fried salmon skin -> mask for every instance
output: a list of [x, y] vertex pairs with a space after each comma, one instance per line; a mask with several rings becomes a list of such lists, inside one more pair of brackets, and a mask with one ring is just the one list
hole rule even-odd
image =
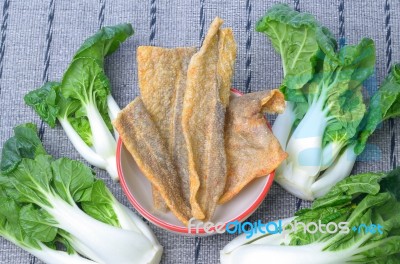
[[236, 55], [236, 45], [233, 34], [232, 29], [219, 29], [224, 21], [217, 17], [212, 23], [200, 49], [191, 59], [188, 68], [185, 96], [184, 95], [182, 118], [183, 132], [187, 148], [188, 158], [188, 166], [190, 186], [190, 203], [193, 216], [198, 219], [207, 220], [212, 217], [218, 201], [224, 190], [227, 170], [224, 137], [224, 128], [226, 108], [229, 102], [231, 83]]
[[263, 113], [282, 113], [285, 107], [285, 102], [283, 94], [278, 90], [255, 92], [232, 98], [227, 110], [225, 134], [227, 161], [227, 178], [224, 192], [219, 201], [220, 204], [225, 203], [231, 199], [237, 194], [249, 183], [255, 178], [267, 175], [277, 168], [281, 163], [287, 157], [287, 153], [283, 151], [279, 143], [268, 126]]
[[[172, 160], [176, 167], [178, 175], [181, 179], [181, 189], [185, 200], [189, 205], [189, 195], [190, 191], [189, 182], [189, 176], [186, 145], [182, 129], [182, 112], [183, 102], [186, 86], [187, 69], [191, 58], [196, 52], [197, 48], [193, 47], [181, 48], [165, 48], [149, 46], [141, 46], [137, 48], [138, 79], [140, 92], [143, 103], [159, 131], [161, 136], [167, 145], [168, 154], [172, 157]], [[153, 189], [153, 201], [155, 208], [161, 211], [166, 211], [167, 208], [162, 198], [154, 187]]]
[[191, 217], [191, 210], [184, 200], [181, 188], [181, 181], [179, 177], [174, 164], [168, 152], [166, 144], [156, 126], [145, 107], [140, 97], [138, 97], [121, 111], [116, 119], [113, 123], [123, 141], [125, 146], [128, 150], [136, 162], [139, 168], [157, 190], [165, 202], [168, 207], [179, 220], [186, 225]]

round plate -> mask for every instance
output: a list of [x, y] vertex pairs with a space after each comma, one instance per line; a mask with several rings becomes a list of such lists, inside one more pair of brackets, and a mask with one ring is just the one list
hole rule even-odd
[[[120, 137], [117, 144], [117, 151], [116, 155], [118, 172], [121, 186], [128, 199], [137, 211], [150, 222], [166, 230], [176, 233], [187, 235], [194, 235], [198, 236], [216, 234], [214, 226], [207, 232], [201, 227], [193, 226], [197, 222], [193, 222], [192, 229], [189, 229], [174, 216], [171, 212], [163, 213], [155, 211], [153, 207], [152, 192], [151, 184], [141, 172], [133, 158], [125, 147]], [[248, 218], [259, 206], [262, 202], [267, 194], [271, 186], [274, 179], [274, 171], [266, 177], [261, 177], [254, 180], [244, 188], [232, 199], [228, 202], [222, 205], [218, 205], [214, 214], [210, 222], [216, 225], [225, 227], [227, 223], [237, 221], [241, 222]], [[237, 96], [242, 95], [239, 91], [232, 89], [232, 93]]]

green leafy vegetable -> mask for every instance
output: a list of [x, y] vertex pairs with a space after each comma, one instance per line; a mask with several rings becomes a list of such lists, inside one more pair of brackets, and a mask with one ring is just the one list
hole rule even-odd
[[364, 81], [373, 74], [375, 65], [375, 45], [371, 39], [364, 38], [356, 45], [346, 45], [338, 49], [337, 44], [329, 30], [318, 23], [312, 15], [298, 12], [283, 4], [277, 4], [267, 11], [266, 15], [257, 23], [256, 30], [268, 36], [275, 49], [281, 56], [284, 75], [281, 87], [287, 101], [285, 112], [277, 117], [272, 129], [277, 138], [289, 156], [276, 171], [276, 180], [283, 188], [302, 199], [311, 200], [326, 194], [333, 185], [349, 175], [357, 157], [363, 150], [367, 139], [384, 119], [398, 116], [400, 112], [396, 110], [400, 100], [399, 69], [395, 67], [382, 86], [372, 99], [368, 111], [363, 99], [361, 89]]
[[[15, 152], [3, 151], [2, 158], [2, 163], [9, 164], [14, 161], [13, 168], [9, 167], [0, 174], [0, 235], [48, 263], [158, 263], [161, 255], [162, 249], [149, 228], [135, 215], [117, 201], [102, 181], [95, 179], [93, 171], [82, 163], [65, 158], [55, 160], [45, 152], [36, 133], [36, 128], [30, 124], [15, 127], [15, 134], [4, 145], [23, 146], [16, 157]], [[57, 244], [62, 244], [67, 251], [58, 250]]]
[[316, 38], [318, 23], [312, 15], [305, 13], [300, 13], [295, 11], [288, 6], [281, 4], [273, 7], [267, 13], [256, 25], [256, 30], [265, 34], [270, 38], [272, 44], [277, 52], [281, 54], [283, 70], [285, 78], [282, 84], [295, 89], [299, 89], [311, 79], [314, 73], [314, 68], [319, 47]]
[[112, 134], [113, 130], [111, 120], [115, 119], [119, 109], [111, 94], [110, 84], [104, 70], [104, 58], [115, 51], [121, 43], [134, 34], [131, 24], [121, 24], [116, 26], [105, 27], [84, 42], [80, 48], [75, 54], [72, 61], [64, 74], [61, 82], [49, 82], [37, 89], [26, 94], [24, 98], [27, 105], [32, 106], [42, 119], [52, 127], [59, 121], [74, 146], [82, 156], [92, 165], [107, 170], [113, 179], [117, 179], [115, 156], [117, 133]]
[[378, 91], [374, 94], [370, 101], [369, 109], [368, 113], [365, 117], [365, 126], [362, 131], [359, 137], [359, 141], [357, 145], [355, 150], [358, 155], [364, 150], [367, 140], [381, 122], [390, 118], [394, 118], [400, 116], [400, 64], [395, 64], [392, 68], [388, 76], [386, 77]]
[[14, 128], [14, 136], [4, 143], [2, 153], [3, 158], [0, 165], [2, 173], [7, 173], [11, 171], [17, 167], [23, 158], [33, 158], [41, 154], [46, 154], [46, 151], [44, 149], [40, 140], [36, 135], [36, 126], [30, 123], [26, 123], [28, 124], [21, 125]]
[[[319, 264], [332, 263], [372, 263], [376, 264], [397, 263], [400, 256], [400, 195], [400, 185], [392, 183], [400, 183], [400, 168], [388, 173], [367, 173], [351, 176], [339, 182], [324, 196], [315, 200], [310, 208], [298, 211], [293, 219], [284, 222], [294, 225], [297, 223], [298, 228], [288, 233], [283, 232], [272, 234], [255, 233], [250, 239], [246, 239], [244, 234], [231, 241], [221, 252], [221, 264], [248, 263], [264, 263], [266, 258], [273, 263]], [[319, 223], [325, 225], [318, 230], [310, 232], [312, 223]]]

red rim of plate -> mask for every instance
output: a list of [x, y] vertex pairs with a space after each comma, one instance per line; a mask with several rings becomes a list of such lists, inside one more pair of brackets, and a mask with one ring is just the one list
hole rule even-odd
[[[121, 159], [121, 152], [123, 143], [120, 137], [117, 143], [116, 158], [118, 174], [120, 180], [120, 184], [124, 192], [128, 199], [138, 212], [148, 220], [154, 224], [165, 229], [175, 232], [179, 233], [192, 234], [206, 234], [204, 228], [191, 228], [190, 231], [187, 227], [183, 227], [171, 224], [161, 219], [144, 209], [136, 199], [130, 191], [125, 180], [125, 177], [122, 170]], [[266, 196], [271, 186], [274, 179], [275, 171], [274, 171], [269, 174], [265, 184], [263, 187], [262, 191], [257, 198], [251, 205], [250, 207], [236, 217], [224, 223], [223, 228], [225, 229], [226, 225], [230, 222], [238, 221], [241, 222], [245, 219], [257, 209], [262, 202]], [[232, 88], [231, 92], [237, 95], [243, 95], [240, 91]], [[208, 229], [211, 231], [215, 231], [215, 226]]]

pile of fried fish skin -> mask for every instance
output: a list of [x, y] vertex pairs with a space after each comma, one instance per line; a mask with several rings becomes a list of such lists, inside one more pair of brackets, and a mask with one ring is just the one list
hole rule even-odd
[[255, 92], [240, 96], [232, 96], [230, 91], [236, 56], [236, 42], [231, 28], [221, 28], [223, 20], [217, 17], [211, 24], [200, 49], [193, 47], [165, 48], [150, 46], [140, 46], [137, 50], [138, 76], [140, 95], [121, 111], [114, 124], [124, 144], [143, 173], [152, 184], [154, 208], [162, 212], [169, 210], [186, 226], [190, 218], [206, 221], [211, 219], [218, 204], [222, 204], [229, 201], [254, 179], [270, 174], [287, 156], [270, 130], [264, 116], [265, 113], [282, 113], [285, 106], [284, 96], [278, 90]]

